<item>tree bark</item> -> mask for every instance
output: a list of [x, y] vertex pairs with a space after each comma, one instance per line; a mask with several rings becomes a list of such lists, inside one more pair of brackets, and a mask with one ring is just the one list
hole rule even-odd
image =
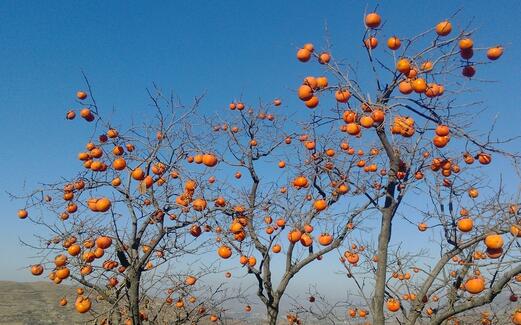
[[391, 236], [392, 224], [392, 220], [395, 212], [398, 205], [395, 200], [395, 191], [397, 184], [396, 174], [398, 170], [400, 160], [386, 136], [385, 131], [379, 129], [377, 133], [388, 157], [390, 164], [389, 178], [386, 188], [386, 194], [384, 206], [381, 215], [381, 226], [378, 241], [378, 257], [374, 292], [372, 300], [372, 309], [374, 325], [385, 325], [384, 307], [385, 289], [387, 275], [387, 270], [388, 248]]
[[378, 241], [378, 258], [376, 276], [375, 289], [373, 297], [373, 317], [374, 325], [385, 325], [384, 306], [384, 300], [387, 266], [388, 245], [391, 237], [391, 228], [392, 214], [389, 209], [382, 214], [381, 228]]
[[140, 283], [140, 272], [131, 271], [128, 275], [127, 285], [128, 289], [129, 309], [129, 316], [132, 320], [132, 325], [139, 325], [141, 324], [139, 303], [140, 299], [139, 289]]
[[279, 311], [279, 308], [278, 303], [274, 304], [267, 305], [267, 309], [268, 323], [270, 325], [276, 325]]

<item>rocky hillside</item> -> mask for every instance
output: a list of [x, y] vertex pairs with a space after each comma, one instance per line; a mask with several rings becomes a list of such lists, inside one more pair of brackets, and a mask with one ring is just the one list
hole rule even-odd
[[[72, 297], [75, 297], [73, 288], [68, 286], [62, 285], [58, 286], [47, 282], [20, 282], [0, 281], [0, 323], [13, 325], [44, 324], [83, 324], [89, 320], [89, 316], [79, 314], [74, 311], [74, 302]], [[58, 302], [65, 295], [67, 294], [69, 302], [67, 306], [61, 307]]]
[[[0, 281], [0, 324], [13, 325], [36, 325], [53, 324], [57, 325], [86, 324], [92, 324], [91, 320], [91, 316], [87, 314], [83, 315], [76, 312], [74, 308], [75, 288], [71, 286], [63, 285], [58, 285], [48, 282], [22, 282]], [[226, 319], [224, 323], [227, 325], [242, 325], [246, 322]], [[68, 298], [68, 304], [63, 307], [59, 305], [59, 300], [65, 296]], [[263, 324], [263, 322], [258, 320], [251, 319], [246, 323], [254, 325]], [[211, 323], [208, 320], [203, 320], [200, 325], [207, 325]]]

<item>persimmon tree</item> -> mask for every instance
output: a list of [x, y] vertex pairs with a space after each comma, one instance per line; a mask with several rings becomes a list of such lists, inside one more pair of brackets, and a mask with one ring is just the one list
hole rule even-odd
[[[335, 79], [335, 86], [323, 87], [314, 83], [318, 78], [307, 78], [298, 90], [299, 97], [310, 109], [317, 106], [319, 97], [334, 90], [339, 106], [332, 112], [337, 112], [346, 124], [339, 129], [348, 134], [351, 154], [360, 151], [357, 165], [360, 169], [349, 177], [362, 190], [359, 196], [370, 198], [379, 226], [377, 243], [369, 242], [349, 247], [340, 258], [348, 276], [358, 290], [362, 306], [348, 311], [351, 318], [371, 316], [375, 325], [392, 319], [405, 324], [417, 324], [424, 317], [429, 323], [439, 324], [469, 310], [488, 304], [508, 286], [512, 292], [517, 285], [512, 282], [521, 271], [517, 239], [519, 231], [519, 196], [504, 188], [502, 183], [485, 186], [492, 179], [497, 179], [500, 174], [489, 166], [493, 155], [513, 163], [512, 176], [519, 168], [519, 154], [509, 149], [518, 137], [492, 141], [494, 122], [489, 123], [489, 130], [473, 130], [473, 123], [478, 117], [466, 95], [477, 68], [497, 59], [503, 54], [503, 47], [495, 46], [487, 49], [474, 47], [471, 30], [452, 31], [452, 23], [447, 20], [415, 36], [401, 39], [392, 35], [387, 39], [387, 50], [378, 48], [378, 39], [385, 30], [380, 28], [381, 18], [376, 12], [365, 16], [366, 31], [362, 41], [367, 51], [368, 69], [377, 88], [373, 96], [355, 77], [359, 72], [332, 59], [328, 51], [316, 53], [312, 45], [307, 44], [297, 52], [297, 58], [305, 63], [315, 57]], [[435, 261], [431, 252], [418, 252], [402, 246], [390, 247], [393, 223], [397, 218], [418, 226], [418, 231], [431, 233], [439, 245], [441, 256]], [[362, 213], [361, 227], [375, 225], [369, 209]], [[519, 310], [513, 310], [512, 321], [519, 324]], [[482, 323], [491, 322], [489, 312], [483, 312]], [[487, 54], [475, 60], [474, 51]], [[373, 146], [368, 156], [363, 153]]]
[[[490, 304], [498, 294], [507, 290], [515, 291], [521, 270], [517, 240], [519, 233], [519, 197], [500, 182], [493, 160], [511, 162], [516, 169], [521, 155], [509, 149], [518, 137], [494, 140], [494, 122], [473, 128], [478, 115], [468, 93], [477, 70], [503, 55], [503, 47], [475, 48], [471, 29], [452, 27], [453, 17], [412, 36], [387, 35], [378, 12], [364, 16], [365, 31], [355, 48], [364, 49], [368, 62], [358, 69], [333, 56], [329, 47], [319, 52], [311, 42], [296, 51], [300, 62], [316, 61], [324, 69], [320, 76], [307, 76], [295, 91], [303, 103], [297, 114], [279, 99], [249, 103], [241, 97], [214, 114], [204, 114], [195, 108], [201, 103], [198, 97], [192, 107], [183, 107], [161, 93], [152, 95], [155, 120], [142, 125], [116, 129], [103, 118], [91, 93], [78, 92], [82, 118], [94, 124], [93, 137], [79, 157], [86, 170], [74, 178], [47, 185], [25, 197], [27, 206], [18, 214], [41, 226], [55, 238], [42, 237], [38, 247], [44, 261], [32, 267], [35, 275], [52, 268], [52, 278], [57, 282], [69, 277], [101, 295], [109, 307], [98, 317], [127, 318], [135, 324], [164, 320], [174, 313], [180, 322], [196, 321], [210, 314], [216, 322], [220, 302], [234, 298], [220, 286], [203, 289], [202, 298], [188, 299], [199, 276], [234, 263], [255, 283], [256, 295], [264, 306], [269, 324], [276, 324], [289, 285], [302, 270], [312, 266], [331, 272], [343, 270], [348, 276], [346, 290], [356, 292], [357, 301], [329, 303], [327, 297], [317, 292], [308, 299], [315, 307], [296, 306], [286, 318], [290, 324], [301, 323], [301, 317], [322, 322], [372, 320], [372, 325], [395, 321], [403, 324], [440, 323]], [[420, 249], [392, 235], [394, 227], [411, 224], [431, 240], [436, 251]], [[192, 273], [175, 266], [196, 256]], [[208, 251], [224, 264], [202, 263]], [[91, 309], [83, 306], [86, 297], [81, 294], [76, 307], [81, 312]], [[512, 310], [512, 322], [521, 325], [521, 311]], [[340, 256], [340, 263], [323, 260], [327, 255]], [[50, 213], [39, 216], [33, 211], [39, 207]], [[61, 254], [52, 264], [48, 260], [54, 252]], [[100, 266], [96, 264], [105, 252], [109, 256]], [[345, 308], [343, 316], [331, 315], [339, 308]], [[168, 298], [157, 299], [166, 290]], [[481, 320], [492, 321], [489, 313]], [[72, 110], [66, 118], [75, 119]], [[377, 45], [385, 37], [387, 44]]]
[[[230, 258], [232, 252], [236, 252], [240, 262], [258, 283], [257, 295], [266, 306], [270, 323], [275, 324], [279, 312], [280, 302], [292, 278], [307, 265], [339, 247], [353, 228], [357, 217], [370, 210], [372, 198], [352, 205], [348, 212], [332, 209], [353, 186], [353, 192], [361, 192], [357, 184], [349, 181], [347, 176], [352, 169], [356, 168], [356, 161], [337, 154], [336, 149], [325, 147], [331, 142], [341, 143], [340, 139], [330, 132], [320, 134], [321, 116], [302, 126], [310, 133], [297, 135], [287, 129], [287, 122], [268, 112], [279, 106], [279, 99], [267, 105], [260, 104], [258, 109], [245, 107], [241, 102], [230, 104], [230, 108], [236, 111], [236, 117], [232, 117], [217, 126], [212, 124], [214, 132], [201, 138], [206, 143], [220, 143], [215, 150], [221, 161], [220, 166], [228, 165], [231, 169], [230, 181], [224, 182], [218, 190], [222, 194], [215, 203], [223, 207], [216, 212], [215, 220], [219, 223], [218, 228], [227, 230], [219, 239], [221, 245], [218, 252], [222, 258]], [[283, 255], [284, 272], [276, 277], [280, 279], [277, 284], [272, 276], [272, 268], [279, 254]], [[280, 176], [273, 177], [273, 168], [284, 171]], [[192, 136], [193, 141], [197, 143], [198, 137]], [[313, 237], [312, 232], [322, 232]]]
[[[23, 241], [37, 251], [39, 262], [31, 266], [31, 272], [37, 276], [49, 270], [49, 279], [58, 284], [67, 278], [81, 286], [75, 301], [75, 309], [81, 313], [91, 312], [94, 322], [138, 324], [142, 322], [184, 324], [207, 318], [216, 323], [224, 311], [223, 303], [240, 296], [235, 289], [233, 293], [222, 283], [208, 280], [217, 270], [216, 265], [197, 260], [210, 247], [204, 237], [210, 231], [209, 216], [204, 213], [206, 202], [203, 198], [207, 189], [199, 174], [185, 172], [180, 163], [185, 157], [184, 145], [189, 142], [181, 127], [191, 117], [201, 98], [196, 98], [192, 106], [183, 106], [170, 97], [166, 97], [158, 90], [150, 94], [152, 105], [150, 121], [124, 129], [115, 129], [110, 121], [104, 119], [85, 78], [89, 92], [81, 91], [77, 92], [77, 102], [84, 107], [80, 111], [81, 118], [92, 123], [92, 131], [83, 150], [78, 155], [80, 172], [72, 177], [62, 176], [62, 181], [43, 185], [35, 191], [17, 198], [25, 201], [25, 208], [18, 211], [18, 216], [41, 227], [42, 232], [36, 235], [36, 242]], [[217, 158], [211, 154], [203, 158], [208, 169], [217, 165]], [[76, 113], [72, 110], [65, 115], [68, 120], [75, 119]], [[183, 200], [174, 200], [182, 192]], [[92, 309], [95, 300], [100, 302]]]
[[[488, 190], [482, 185], [499, 176], [496, 170], [489, 168], [493, 156], [508, 159], [517, 170], [520, 155], [508, 149], [517, 136], [501, 140], [492, 140], [493, 121], [489, 126], [490, 132], [472, 129], [472, 121], [477, 118], [465, 94], [471, 82], [477, 67], [499, 58], [503, 52], [502, 47], [496, 46], [486, 50], [473, 47], [472, 30], [452, 31], [452, 24], [447, 20], [413, 37], [400, 39], [392, 35], [387, 42], [387, 51], [378, 51], [376, 38], [385, 31], [379, 28], [382, 19], [377, 13], [365, 15], [366, 32], [364, 38], [370, 70], [376, 83], [376, 93], [372, 100], [359, 83], [351, 77], [351, 71], [323, 58], [324, 53], [316, 55], [319, 61], [325, 63], [338, 82], [337, 99], [342, 92], [348, 92], [357, 103], [344, 112], [345, 132], [356, 137], [374, 139], [383, 153], [379, 165], [383, 167], [379, 174], [364, 180], [368, 190], [364, 194], [375, 198], [380, 224], [377, 244], [367, 243], [372, 256], [366, 256], [365, 281], [361, 282], [353, 274], [357, 260], [351, 261], [358, 248], [354, 247], [345, 251], [342, 261], [365, 301], [375, 324], [383, 324], [386, 319], [393, 317], [404, 324], [414, 324], [423, 316], [428, 316], [431, 324], [438, 324], [459, 313], [490, 303], [521, 270], [521, 264], [515, 262], [518, 257], [516, 240], [518, 232], [518, 197], [507, 191], [500, 182]], [[397, 218], [416, 224], [419, 231], [435, 234], [440, 247], [441, 257], [433, 264], [432, 252], [421, 254], [406, 248], [390, 249], [393, 221]], [[513, 236], [508, 237], [508, 248], [503, 248], [503, 234], [510, 232]], [[435, 311], [427, 305], [432, 294], [436, 299]], [[474, 52], [487, 52], [475, 60]], [[385, 193], [381, 201], [376, 196], [380, 193]], [[422, 268], [411, 263], [423, 263]], [[446, 278], [448, 272], [454, 279]], [[481, 186], [485, 194], [480, 196]], [[413, 270], [413, 282], [409, 270]], [[363, 288], [362, 283], [371, 289]]]

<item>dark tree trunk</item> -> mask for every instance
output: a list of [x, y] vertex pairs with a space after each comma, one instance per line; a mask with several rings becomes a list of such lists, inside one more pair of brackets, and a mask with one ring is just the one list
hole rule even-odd
[[139, 325], [141, 324], [139, 303], [140, 299], [140, 295], [139, 291], [140, 285], [140, 272], [131, 271], [128, 275], [128, 282], [127, 282], [129, 302], [129, 316], [132, 320], [132, 325]]
[[279, 307], [278, 304], [270, 305], [267, 306], [267, 310], [268, 324], [271, 325], [276, 325], [279, 311]]
[[383, 129], [376, 131], [380, 139], [390, 163], [389, 179], [386, 188], [386, 194], [384, 206], [381, 216], [381, 226], [378, 241], [378, 257], [374, 293], [372, 299], [372, 314], [374, 325], [385, 325], [384, 307], [385, 291], [387, 272], [388, 247], [391, 236], [392, 222], [395, 210], [399, 204], [395, 200], [395, 192], [397, 184], [396, 173], [398, 173], [400, 157], [396, 154]]
[[378, 243], [378, 258], [376, 274], [375, 290], [372, 303], [374, 325], [384, 325], [385, 323], [384, 308], [385, 288], [387, 269], [387, 264], [388, 246], [391, 235], [391, 224], [392, 216], [389, 209], [382, 214], [381, 228]]

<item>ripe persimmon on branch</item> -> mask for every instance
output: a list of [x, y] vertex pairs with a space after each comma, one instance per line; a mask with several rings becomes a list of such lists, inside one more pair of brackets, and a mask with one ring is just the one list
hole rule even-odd
[[[482, 50], [475, 47], [470, 29], [456, 31], [448, 19], [410, 38], [388, 35], [387, 48], [377, 42], [385, 32], [379, 13], [365, 15], [365, 30], [360, 45], [367, 56], [367, 71], [356, 70], [338, 60], [328, 51], [318, 52], [310, 42], [297, 51], [297, 59], [305, 63], [315, 58], [324, 69], [324, 76], [306, 77], [295, 93], [309, 109], [294, 115], [280, 98], [254, 105], [235, 99], [226, 112], [211, 116], [199, 113], [202, 98], [196, 98], [192, 107], [184, 107], [158, 90], [150, 94], [155, 119], [138, 126], [117, 128], [103, 118], [87, 79], [87, 90], [77, 94], [81, 118], [93, 124], [93, 135], [79, 157], [85, 170], [75, 177], [47, 185], [24, 197], [26, 203], [19, 216], [41, 226], [43, 233], [37, 246], [42, 261], [31, 268], [36, 276], [50, 269], [50, 278], [57, 283], [68, 277], [87, 288], [75, 301], [78, 312], [91, 312], [95, 320], [132, 323], [197, 322], [205, 317], [216, 323], [226, 307], [219, 305], [244, 293], [227, 290], [221, 285], [205, 286], [198, 280], [232, 264], [242, 268], [253, 283], [269, 324], [276, 324], [290, 284], [302, 270], [313, 266], [334, 272], [324, 259], [329, 255], [340, 254], [338, 270], [347, 273], [349, 284], [344, 287], [358, 299], [330, 304], [322, 292], [313, 293], [314, 307], [297, 306], [285, 317], [291, 325], [307, 319], [331, 323], [372, 319], [372, 324], [395, 322], [402, 324], [441, 323], [492, 302], [506, 287], [513, 291], [521, 269], [517, 239], [520, 232], [518, 198], [501, 184], [494, 184], [498, 171], [489, 168], [493, 158], [519, 164], [520, 154], [508, 149], [519, 137], [493, 141], [491, 135], [473, 131], [471, 123], [476, 117], [466, 95], [478, 68], [502, 56], [503, 47], [489, 47], [483, 60], [475, 59]], [[438, 250], [424, 250], [391, 235], [400, 224], [412, 225], [429, 238]], [[190, 271], [178, 265], [200, 256]], [[92, 309], [90, 296], [98, 295], [104, 302]], [[202, 263], [210, 255], [222, 259], [221, 264]], [[521, 311], [512, 311], [514, 324], [521, 324]], [[368, 73], [370, 84], [357, 76]], [[66, 119], [75, 119], [77, 113], [69, 111]], [[342, 315], [330, 314], [343, 307]]]

